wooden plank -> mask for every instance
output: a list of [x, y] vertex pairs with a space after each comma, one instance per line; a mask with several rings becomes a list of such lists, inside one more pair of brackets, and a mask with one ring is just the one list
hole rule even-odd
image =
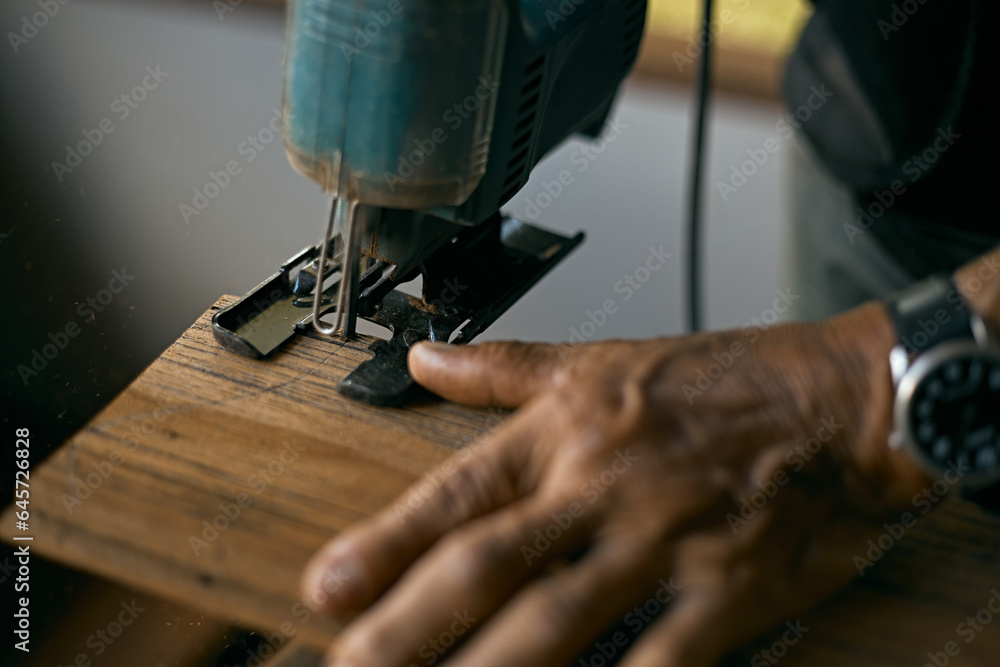
[[[370, 408], [343, 398], [333, 389], [339, 380], [368, 356], [365, 337], [348, 345], [302, 337], [267, 361], [248, 360], [223, 351], [211, 337], [211, 313], [235, 298], [227, 296], [209, 311], [108, 407], [30, 476], [33, 550], [54, 560], [192, 604], [218, 616], [269, 630], [289, 621], [296, 635], [325, 646], [337, 627], [308, 613], [296, 594], [299, 575], [311, 553], [334, 533], [385, 504], [425, 470], [497, 421], [496, 413], [441, 403], [395, 409]], [[10, 513], [4, 537], [9, 540]]]
[[[33, 550], [53, 560], [173, 599], [226, 620], [267, 631], [280, 631], [298, 646], [326, 647], [338, 626], [309, 613], [298, 598], [298, 580], [306, 560], [331, 535], [388, 503], [421, 473], [502, 420], [496, 412], [433, 402], [396, 409], [374, 408], [347, 401], [334, 391], [336, 383], [366, 357], [366, 338], [347, 344], [301, 336], [266, 361], [254, 361], [223, 352], [210, 336], [210, 315], [234, 299], [225, 296], [156, 361], [118, 398], [30, 476]], [[941, 651], [948, 641], [960, 641], [955, 626], [987, 605], [993, 588], [1000, 588], [1000, 522], [957, 502], [921, 518], [866, 575], [832, 601], [803, 617], [811, 632], [782, 659], [785, 665], [921, 665], [928, 651]], [[951, 665], [992, 665], [1000, 649], [1000, 634], [993, 625], [952, 658]], [[743, 660], [774, 640], [768, 636], [740, 651]], [[9, 507], [2, 520], [3, 538], [9, 541], [14, 521]]]
[[[801, 616], [804, 625], [810, 629], [801, 642], [790, 648], [782, 665], [873, 667], [900, 666], [919, 667], [928, 662], [927, 653], [941, 653], [948, 642], [955, 642], [960, 653], [949, 658], [948, 667], [993, 667], [1000, 652], [1000, 614], [967, 644], [968, 634], [959, 634], [958, 625], [988, 606], [995, 592], [1000, 591], [1000, 520], [957, 500], [947, 500], [935, 511], [922, 515], [919, 507], [912, 510], [918, 522], [905, 530], [900, 539], [883, 539], [884, 552], [872, 550], [873, 565], [860, 578], [834, 598]], [[780, 632], [753, 642], [728, 664], [745, 664], [745, 660], [779, 640]], [[858, 545], [857, 556], [868, 558], [869, 545]], [[993, 606], [1000, 609], [1000, 593]]]

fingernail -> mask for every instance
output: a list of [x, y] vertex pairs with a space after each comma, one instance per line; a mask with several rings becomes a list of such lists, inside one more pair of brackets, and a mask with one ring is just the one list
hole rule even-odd
[[429, 353], [441, 353], [446, 354], [456, 350], [459, 346], [440, 341], [422, 341], [414, 346], [414, 349], [420, 349]]
[[437, 341], [421, 341], [411, 348], [410, 354], [416, 356], [419, 361], [426, 363], [433, 363], [434, 360], [439, 360], [452, 354], [459, 346]]

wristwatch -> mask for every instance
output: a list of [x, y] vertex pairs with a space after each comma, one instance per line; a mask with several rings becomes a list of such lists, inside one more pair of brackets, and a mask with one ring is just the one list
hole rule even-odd
[[989, 511], [1000, 513], [1000, 340], [981, 318], [970, 310], [960, 292], [946, 275], [936, 275], [888, 297], [886, 304], [900, 341], [890, 353], [890, 363], [895, 389], [894, 426], [889, 446], [905, 451], [929, 475], [960, 487], [963, 496]]

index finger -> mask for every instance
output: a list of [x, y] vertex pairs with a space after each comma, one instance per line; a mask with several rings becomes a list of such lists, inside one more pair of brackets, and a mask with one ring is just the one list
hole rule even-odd
[[343, 614], [360, 610], [368, 606], [415, 560], [446, 532], [468, 521], [512, 502], [526, 493], [522, 472], [527, 468], [523, 443], [530, 442], [536, 421], [530, 419], [514, 418], [479, 444], [470, 445], [414, 484], [391, 505], [327, 543], [311, 560], [303, 577], [302, 589], [306, 600], [312, 606], [332, 614]]
[[560, 352], [554, 345], [538, 343], [504, 342], [489, 342], [476, 345], [455, 345], [442, 343], [420, 342], [410, 349], [407, 366], [415, 380], [425, 387], [449, 400], [470, 405], [517, 407], [556, 383], [557, 371], [561, 364]]

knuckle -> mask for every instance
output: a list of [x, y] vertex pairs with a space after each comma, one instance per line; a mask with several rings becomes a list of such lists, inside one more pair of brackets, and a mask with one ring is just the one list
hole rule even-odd
[[581, 349], [581, 345], [566, 346], [568, 347], [560, 352], [560, 364], [552, 371], [555, 385], [563, 387], [575, 386], [581, 382], [585, 382], [593, 372], [590, 364], [586, 363], [586, 359]]
[[383, 664], [382, 655], [385, 647], [391, 645], [394, 639], [393, 634], [388, 628], [378, 626], [357, 629], [353, 631], [347, 631], [338, 643], [336, 654], [339, 665], [341, 661], [354, 667], [376, 667]]
[[551, 395], [548, 412], [564, 429], [589, 434], [584, 440], [590, 440], [592, 435], [600, 435], [600, 450], [607, 442], [634, 435], [645, 427], [651, 417], [649, 402], [640, 389], [635, 389], [627, 383], [586, 380], [562, 388]]
[[594, 423], [594, 419], [600, 419], [617, 408], [617, 402], [614, 397], [614, 393], [600, 383], [592, 381], [585, 381], [566, 386], [552, 394], [552, 408], [555, 413], [571, 420], [575, 423]]
[[463, 528], [445, 539], [440, 548], [441, 572], [448, 572], [448, 578], [460, 587], [464, 584], [479, 583], [493, 573], [508, 553], [506, 546], [491, 534], [479, 533]]
[[584, 619], [580, 601], [572, 591], [564, 586], [554, 585], [549, 581], [526, 593], [526, 608], [525, 612], [531, 626], [550, 633], [555, 636], [562, 636], [571, 632]]
[[484, 506], [490, 496], [489, 484], [482, 474], [477, 471], [477, 465], [464, 465], [457, 468], [450, 478], [440, 485], [436, 490], [436, 500], [434, 504], [437, 511], [449, 524], [465, 520], [478, 513], [478, 509]]

